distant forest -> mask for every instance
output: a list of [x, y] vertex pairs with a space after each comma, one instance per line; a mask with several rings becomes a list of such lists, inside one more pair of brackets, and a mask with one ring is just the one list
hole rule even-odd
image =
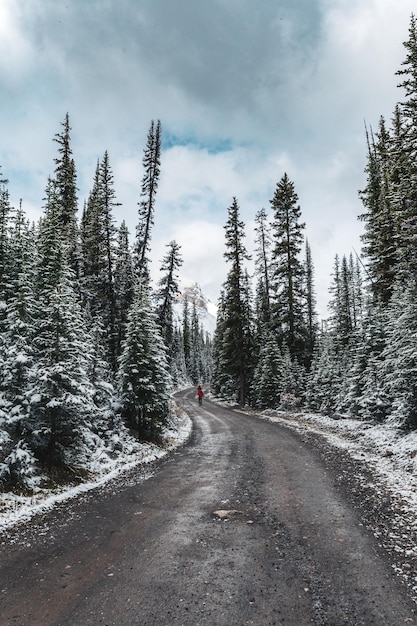
[[54, 174], [46, 183], [42, 218], [32, 225], [21, 207], [11, 207], [6, 177], [0, 180], [0, 482], [2, 488], [24, 491], [88, 475], [88, 456], [101, 451], [116, 455], [134, 440], [160, 442], [169, 417], [171, 392], [175, 387], [210, 382], [213, 396], [256, 409], [305, 410], [344, 415], [374, 422], [393, 422], [406, 431], [417, 427], [417, 25], [412, 14], [404, 61], [397, 73], [405, 100], [397, 104], [389, 123], [381, 116], [377, 129], [367, 128], [364, 141], [367, 150], [366, 187], [361, 191], [363, 232], [361, 257], [335, 256], [327, 319], [319, 324], [316, 308], [313, 261], [294, 184], [284, 172], [270, 201], [270, 212], [262, 208], [256, 214], [255, 276], [248, 275], [245, 226], [240, 217], [238, 199], [232, 198], [225, 227], [225, 260], [229, 269], [219, 299], [217, 327], [213, 339], [201, 327], [194, 302], [185, 300], [180, 323], [173, 313], [178, 291], [178, 274], [182, 263], [181, 248], [175, 241], [168, 242], [158, 285], [150, 285], [149, 260], [161, 161], [161, 122], [151, 122], [142, 159], [143, 178], [138, 190], [138, 221], [132, 238], [124, 222], [117, 227], [112, 212], [118, 204], [108, 152], [98, 162], [89, 196], [80, 210], [77, 194], [77, 173], [71, 147], [71, 127], [68, 113], [54, 139], [57, 146]]

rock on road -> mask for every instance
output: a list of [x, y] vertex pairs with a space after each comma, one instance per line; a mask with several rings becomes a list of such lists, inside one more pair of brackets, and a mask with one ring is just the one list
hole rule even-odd
[[363, 527], [356, 511], [349, 508], [335, 485], [335, 478], [317, 454], [288, 429], [204, 401], [199, 408], [193, 389], [176, 395], [193, 418], [194, 428], [190, 442], [161, 462], [154, 474], [144, 481], [140, 469], [34, 520], [0, 547], [0, 626], [172, 626], [261, 626], [272, 625], [393, 626], [416, 623], [415, 606], [379, 549], [374, 537]]

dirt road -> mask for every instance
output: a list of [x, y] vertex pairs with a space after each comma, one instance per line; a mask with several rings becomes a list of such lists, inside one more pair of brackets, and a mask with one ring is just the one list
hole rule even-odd
[[362, 524], [357, 512], [345, 503], [332, 474], [315, 451], [309, 448], [294, 434], [284, 428], [216, 406], [206, 401], [199, 408], [192, 392], [180, 395], [196, 426], [190, 444], [170, 456], [146, 481], [139, 470], [35, 520], [0, 548], [0, 626], [172, 626], [264, 626], [269, 625], [396, 626], [402, 624], [417, 624], [414, 605], [374, 540]]

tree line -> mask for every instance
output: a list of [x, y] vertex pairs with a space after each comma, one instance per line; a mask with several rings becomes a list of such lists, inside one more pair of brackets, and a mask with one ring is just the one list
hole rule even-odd
[[405, 58], [397, 74], [405, 94], [403, 101], [396, 104], [390, 124], [381, 116], [377, 132], [365, 127], [367, 153], [366, 184], [360, 195], [364, 209], [359, 218], [364, 224], [361, 259], [353, 254], [335, 257], [328, 305], [329, 317], [320, 327], [317, 320], [314, 285], [314, 269], [310, 247], [303, 234], [304, 228], [294, 184], [284, 173], [270, 202], [272, 216], [263, 208], [256, 216], [256, 287], [253, 295], [246, 269], [245, 226], [240, 219], [238, 202], [234, 198], [228, 213], [225, 256], [230, 268], [220, 297], [218, 326], [214, 340], [214, 368], [212, 386], [217, 394], [258, 408], [297, 406], [329, 414], [344, 413], [357, 418], [382, 422], [393, 422], [406, 430], [417, 428], [417, 24], [411, 15]]
[[133, 244], [124, 220], [117, 228], [113, 213], [118, 205], [108, 151], [97, 163], [90, 192], [78, 220], [77, 175], [71, 145], [71, 129], [68, 113], [54, 139], [57, 145], [54, 174], [47, 182], [42, 216], [37, 223], [29, 223], [22, 206], [11, 207], [7, 178], [0, 179], [0, 402], [0, 484], [5, 488], [27, 488], [34, 484], [45, 484], [54, 475], [60, 479], [83, 475], [88, 455], [101, 448], [109, 453], [117, 453], [121, 440], [130, 437], [158, 441], [168, 418], [170, 392], [175, 385], [203, 382], [210, 377], [210, 339], [201, 327], [194, 302], [184, 301], [182, 322], [174, 318], [174, 305], [179, 291], [178, 272], [182, 262], [180, 246], [174, 241], [169, 242], [161, 267], [161, 278], [156, 287], [151, 287], [149, 267], [150, 246], [160, 171], [161, 147], [161, 123], [152, 121], [143, 155], [143, 175], [138, 202], [138, 221]]

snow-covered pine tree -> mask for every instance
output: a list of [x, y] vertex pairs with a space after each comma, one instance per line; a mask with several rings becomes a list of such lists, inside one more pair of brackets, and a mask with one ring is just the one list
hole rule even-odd
[[260, 348], [258, 361], [254, 373], [252, 383], [252, 405], [258, 408], [279, 408], [281, 395], [284, 390], [284, 382], [285, 378], [284, 369], [284, 361], [275, 334], [270, 330], [265, 329], [260, 342]]
[[213, 367], [213, 363], [212, 340], [208, 332], [204, 332], [203, 328], [201, 328], [202, 340], [202, 380], [207, 382], [211, 381], [212, 377]]
[[28, 445], [42, 463], [49, 467], [68, 468], [73, 472], [82, 464], [80, 460], [84, 447], [86, 433], [91, 431], [98, 412], [94, 402], [95, 390], [88, 376], [93, 350], [91, 338], [85, 327], [84, 317], [76, 294], [72, 286], [72, 276], [63, 263], [61, 276], [57, 280], [57, 284], [46, 294], [41, 294], [38, 301], [41, 308], [35, 322], [36, 334], [33, 342], [35, 365], [31, 373], [31, 388], [29, 392], [30, 410], [25, 430]]
[[361, 330], [353, 348], [352, 360], [348, 377], [349, 381], [349, 388], [347, 400], [349, 407], [349, 413], [360, 418], [375, 420], [382, 423], [390, 410], [390, 402], [384, 390], [384, 360], [383, 353], [386, 346], [387, 328], [387, 309], [385, 303], [373, 303], [368, 306], [367, 312], [364, 316]]
[[48, 467], [68, 468], [72, 471], [81, 464], [81, 457], [86, 445], [86, 441], [99, 412], [94, 402], [95, 389], [90, 379], [90, 366], [94, 351], [91, 337], [86, 328], [85, 318], [74, 286], [74, 275], [68, 266], [66, 255], [67, 248], [62, 241], [62, 231], [56, 226], [59, 215], [55, 201], [55, 186], [51, 186], [45, 213], [39, 229], [35, 288], [36, 306], [33, 327], [33, 362], [28, 393], [29, 414], [25, 424], [25, 441], [38, 459]]
[[30, 227], [21, 205], [13, 218], [13, 225], [10, 230], [9, 257], [7, 264], [7, 272], [10, 294], [4, 310], [6, 315], [2, 338], [2, 374], [0, 386], [13, 409], [14, 416], [13, 421], [17, 421], [19, 415], [25, 412], [27, 407], [26, 393], [29, 369], [32, 363], [32, 342], [33, 336], [32, 325], [35, 309], [34, 278], [36, 255], [34, 232]]
[[9, 232], [11, 216], [14, 210], [10, 204], [9, 192], [7, 186], [9, 181], [5, 178], [2, 178], [1, 169], [0, 170], [0, 302], [5, 302], [7, 299], [7, 280], [5, 275], [9, 256], [8, 249], [10, 237]]
[[336, 409], [342, 383], [341, 374], [341, 359], [337, 345], [335, 347], [334, 334], [328, 331], [324, 331], [319, 334], [315, 345], [312, 362], [310, 370], [307, 376], [306, 393], [306, 405], [313, 410], [321, 412], [325, 414], [332, 414]]
[[226, 324], [227, 320], [226, 315], [225, 295], [222, 288], [218, 302], [217, 321], [213, 339], [213, 370], [211, 380], [211, 389], [214, 395], [229, 399], [234, 399], [235, 389], [235, 382], [227, 372], [225, 354], [223, 350], [223, 338], [226, 332]]
[[391, 400], [390, 418], [404, 429], [409, 430], [417, 430], [417, 291], [417, 282], [415, 277], [410, 277], [405, 289], [403, 285], [399, 285], [395, 290], [389, 308], [387, 342], [382, 354], [384, 362], [381, 369], [383, 377], [383, 390], [386, 398]]
[[392, 142], [383, 117], [381, 117], [376, 138], [366, 130], [366, 135], [368, 151], [367, 164], [365, 170], [367, 177], [367, 185], [359, 194], [366, 211], [358, 217], [364, 222], [364, 231], [361, 237], [362, 243], [362, 252], [366, 260], [367, 271], [370, 279], [370, 287], [375, 300], [387, 304], [391, 298], [398, 262], [397, 242], [398, 238], [397, 218], [392, 199], [394, 176]]
[[4, 326], [2, 324], [1, 343], [0, 414], [0, 482], [5, 486], [12, 488], [30, 488], [35, 472], [35, 459], [29, 448], [22, 440], [25, 421], [28, 415], [28, 390], [30, 382], [30, 373], [33, 366], [33, 322], [35, 305], [34, 286], [34, 264], [36, 258], [33, 229], [30, 229], [21, 206], [16, 213], [10, 233], [8, 268], [7, 272], [10, 295], [4, 307]]
[[329, 289], [331, 298], [328, 304], [330, 315], [328, 322], [336, 343], [340, 349], [347, 346], [351, 337], [353, 327], [352, 322], [352, 315], [350, 298], [351, 288], [351, 277], [348, 268], [347, 258], [344, 255], [341, 262], [338, 255], [335, 255], [334, 270], [332, 276], [332, 282]]
[[138, 281], [136, 287], [134, 301], [129, 312], [126, 336], [122, 346], [122, 353], [119, 361], [118, 380], [118, 391], [120, 399], [122, 417], [130, 428], [138, 432], [141, 437], [154, 440], [159, 438], [163, 426], [168, 416], [169, 393], [172, 385], [166, 352], [155, 316], [150, 304], [149, 288], [146, 282]]
[[170, 359], [172, 358], [172, 351], [174, 328], [173, 312], [175, 299], [179, 292], [178, 271], [183, 262], [180, 250], [181, 246], [174, 240], [167, 244], [168, 250], [162, 261], [160, 270], [164, 274], [159, 281], [155, 296], [157, 317], [163, 339], [168, 350], [168, 354]]
[[114, 274], [114, 282], [116, 305], [117, 354], [119, 357], [121, 352], [121, 345], [125, 336], [129, 309], [132, 304], [134, 295], [134, 286], [135, 282], [134, 278], [133, 261], [129, 243], [129, 232], [124, 219], [118, 231], [117, 245], [115, 251]]
[[[13, 292], [13, 287], [10, 280], [9, 272], [12, 261], [10, 232], [14, 210], [10, 205], [9, 192], [7, 186], [8, 180], [1, 177], [1, 169], [0, 172], [0, 360], [4, 363], [5, 356], [4, 352], [7, 346], [6, 334], [8, 330], [7, 315], [7, 303]], [[0, 388], [2, 383], [2, 373], [0, 367]]]
[[397, 211], [399, 229], [398, 227], [397, 246], [399, 250], [400, 263], [399, 267], [401, 279], [406, 283], [408, 272], [416, 273], [417, 269], [416, 241], [417, 237], [417, 21], [413, 13], [410, 19], [408, 40], [404, 42], [406, 56], [401, 67], [396, 74], [402, 78], [398, 86], [405, 90], [405, 100], [397, 106], [393, 129], [394, 143], [391, 153], [394, 160], [395, 178], [391, 195]]
[[93, 187], [83, 214], [81, 228], [83, 259], [81, 273], [81, 287], [84, 304], [88, 309], [92, 317], [98, 316], [104, 331], [103, 341], [106, 347], [106, 357], [115, 372], [117, 368], [119, 329], [116, 322], [117, 315], [116, 306], [116, 291], [114, 275], [115, 269], [116, 245], [116, 228], [114, 222], [113, 209], [120, 204], [116, 200], [114, 185], [114, 179], [109, 160], [109, 156], [106, 150], [101, 162], [97, 165]]

